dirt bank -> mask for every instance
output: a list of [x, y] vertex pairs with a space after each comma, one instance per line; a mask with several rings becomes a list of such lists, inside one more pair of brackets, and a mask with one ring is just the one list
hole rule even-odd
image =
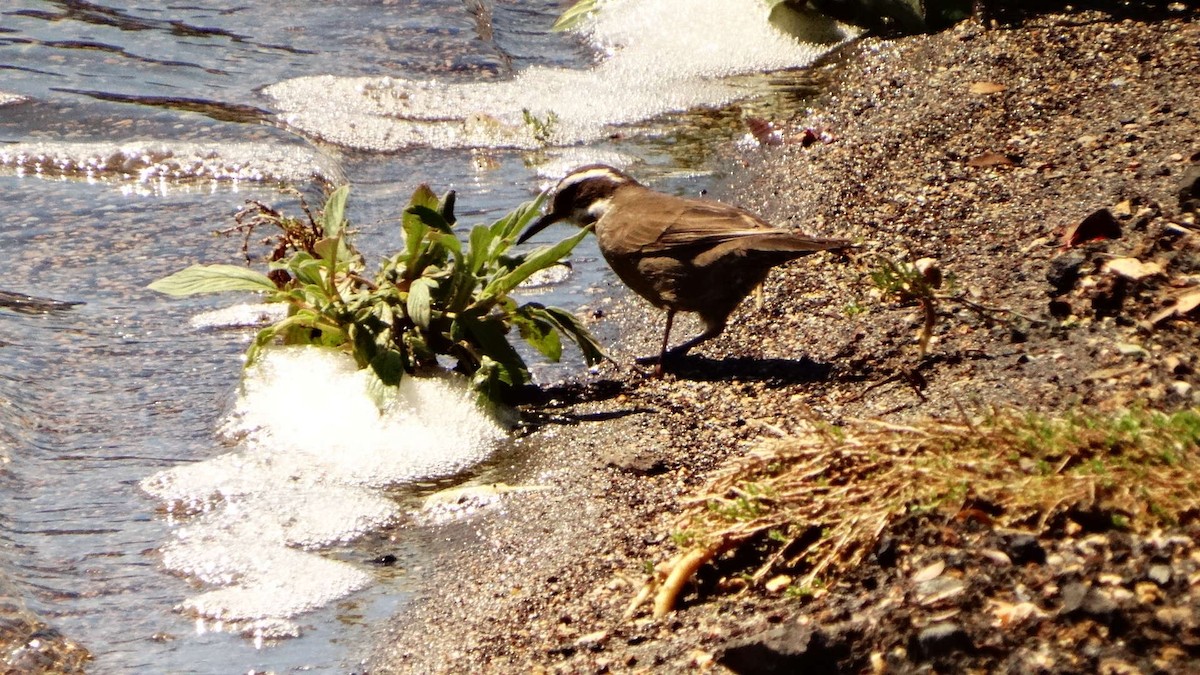
[[[653, 381], [628, 368], [611, 367], [582, 382], [554, 388], [526, 412], [539, 423], [528, 440], [537, 445], [508, 481], [550, 486], [550, 490], [520, 494], [454, 531], [459, 544], [427, 573], [425, 598], [396, 620], [368, 669], [372, 672], [667, 672], [779, 662], [781, 670], [845, 671], [1182, 672], [1200, 660], [1200, 567], [1194, 513], [1173, 531], [1148, 534], [1105, 530], [1085, 521], [1086, 505], [1063, 504], [1036, 529], [995, 531], [964, 521], [914, 517], [889, 527], [871, 560], [808, 597], [706, 590], [663, 619], [623, 615], [651, 565], [671, 554], [672, 517], [723, 461], [813, 419], [881, 418], [899, 423], [1003, 404], [1054, 414], [1082, 407], [1102, 411], [1137, 404], [1173, 410], [1198, 404], [1197, 315], [1171, 316], [1173, 303], [1197, 287], [1200, 270], [1195, 218], [1179, 195], [1200, 156], [1200, 28], [1191, 17], [1121, 21], [1101, 14], [1031, 16], [1021, 27], [986, 31], [970, 21], [942, 34], [853, 44], [826, 98], [785, 125], [784, 141], [732, 171], [730, 200], [812, 234], [857, 238], [864, 247], [849, 260], [817, 255], [777, 270], [767, 282], [762, 306], [746, 302], [726, 335], [697, 351], [673, 376]], [[927, 358], [917, 356], [920, 311], [874, 294], [868, 275], [881, 259], [934, 258], [967, 303], [943, 302]], [[662, 318], [632, 301], [604, 321], [624, 321], [618, 358], [654, 351]], [[912, 585], [949, 578], [926, 571], [932, 565], [956, 571], [934, 603]], [[1068, 229], [1105, 208], [1075, 235], [1077, 246], [1064, 248]], [[1000, 602], [1022, 607], [1021, 614], [996, 614]]]

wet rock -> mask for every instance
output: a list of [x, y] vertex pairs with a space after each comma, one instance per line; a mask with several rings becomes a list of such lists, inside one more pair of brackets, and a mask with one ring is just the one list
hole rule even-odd
[[848, 628], [815, 628], [793, 622], [770, 630], [760, 635], [725, 648], [716, 658], [719, 663], [733, 672], [746, 675], [765, 675], [802, 672], [838, 672], [838, 661], [849, 656], [855, 630]]
[[932, 624], [923, 629], [916, 635], [910, 648], [910, 652], [921, 655], [926, 659], [959, 651], [974, 651], [974, 645], [969, 635], [960, 624], [950, 621], [945, 621]]

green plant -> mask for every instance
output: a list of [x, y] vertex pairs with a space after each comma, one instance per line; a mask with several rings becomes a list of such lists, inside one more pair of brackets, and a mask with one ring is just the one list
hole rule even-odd
[[593, 13], [596, 9], [597, 0], [578, 0], [574, 4], [563, 13], [556, 21], [551, 28], [552, 31], [560, 32], [572, 30], [582, 24], [585, 19]]
[[238, 215], [236, 230], [243, 232], [247, 241], [257, 226], [277, 229], [268, 274], [233, 265], [195, 265], [150, 284], [151, 289], [175, 296], [224, 291], [255, 291], [265, 293], [269, 302], [288, 303], [287, 317], [260, 330], [248, 351], [247, 364], [252, 364], [263, 348], [280, 340], [285, 344], [314, 344], [341, 349], [353, 355], [360, 368], [370, 368], [383, 384], [395, 385], [405, 375], [438, 369], [440, 355], [455, 359], [455, 370], [472, 377], [478, 390], [496, 401], [530, 379], [526, 363], [508, 338], [512, 328], [541, 354], [556, 362], [561, 356], [563, 336], [577, 345], [589, 365], [606, 357], [584, 325], [568, 311], [531, 302], [518, 305], [509, 294], [534, 273], [558, 263], [586, 234], [586, 229], [556, 244], [524, 254], [509, 253], [520, 231], [537, 215], [545, 195], [527, 203], [490, 225], [478, 225], [467, 231], [465, 244], [456, 230], [453, 191], [440, 199], [424, 184], [415, 191], [401, 218], [401, 250], [384, 260], [372, 279], [366, 278], [364, 257], [353, 247], [344, 214], [348, 187], [339, 188], [329, 197], [321, 213], [314, 216], [301, 200], [304, 219], [291, 217], [255, 201]]
[[524, 123], [528, 126], [535, 140], [543, 144], [549, 144], [552, 140], [559, 122], [559, 118], [556, 112], [551, 111], [543, 118], [538, 117], [528, 109], [522, 109]]
[[[954, 303], [962, 306], [988, 321], [998, 321], [1016, 330], [1015, 324], [998, 317], [1003, 314], [1015, 317], [1028, 324], [1038, 324], [1044, 322], [1020, 314], [1008, 308], [987, 306], [969, 299], [965, 293], [956, 289], [956, 280], [953, 274], [943, 274], [936, 260], [927, 257], [913, 262], [891, 260], [883, 256], [876, 256], [878, 266], [869, 272], [870, 280], [882, 297], [903, 304], [916, 304], [922, 309], [923, 321], [919, 337], [919, 356], [925, 357], [937, 319], [939, 303]], [[947, 293], [938, 292], [945, 284]]]

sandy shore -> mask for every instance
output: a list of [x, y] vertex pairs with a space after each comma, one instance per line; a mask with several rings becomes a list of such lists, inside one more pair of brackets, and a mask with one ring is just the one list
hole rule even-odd
[[[1129, 639], [1115, 639], [1115, 623], [1087, 629], [1057, 596], [1045, 601], [1059, 610], [1036, 630], [1015, 632], [985, 649], [927, 651], [915, 611], [886, 610], [889, 570], [871, 567], [853, 578], [833, 579], [823, 598], [806, 601], [760, 593], [693, 595], [669, 617], [623, 616], [650, 565], [671, 553], [672, 515], [723, 461], [814, 417], [834, 423], [862, 417], [904, 421], [1003, 404], [1052, 413], [1083, 407], [1102, 410], [1140, 403], [1167, 409], [1198, 405], [1197, 317], [1151, 320], [1200, 274], [1195, 217], [1181, 206], [1180, 187], [1200, 155], [1200, 33], [1194, 17], [1127, 19], [1086, 13], [1030, 17], [1020, 27], [986, 31], [969, 21], [941, 34], [856, 43], [832, 73], [832, 89], [814, 108], [782, 121], [785, 142], [733, 168], [726, 197], [779, 223], [820, 235], [857, 238], [864, 246], [851, 260], [816, 255], [775, 271], [765, 286], [764, 304], [744, 303], [726, 335], [702, 347], [673, 375], [654, 381], [624, 366], [546, 391], [544, 399], [523, 411], [535, 425], [507, 482], [547, 486], [549, 490], [517, 494], [445, 533], [455, 544], [424, 574], [422, 599], [393, 621], [366, 670], [399, 673], [677, 671], [730, 667], [729, 649], [775, 627], [872, 617], [870, 626], [842, 632], [824, 670], [882, 664], [892, 672], [967, 668], [1094, 672], [1104, 664], [1125, 664], [1137, 672], [1167, 671], [1200, 658], [1194, 585], [1155, 605], [1120, 611]], [[876, 255], [897, 260], [932, 257], [974, 301], [1031, 319], [988, 320], [960, 306], [945, 308], [927, 358], [916, 355], [917, 311], [874, 296], [867, 277]], [[613, 350], [623, 360], [654, 349], [662, 318], [633, 299], [603, 321], [621, 321], [623, 339]], [[1102, 560], [1081, 568], [1082, 580], [1140, 573], [1154, 546], [1104, 535]], [[1063, 231], [1106, 208], [1123, 236], [1064, 252]], [[1098, 271], [1115, 256], [1155, 261], [1164, 270], [1151, 280], [1117, 282]], [[1027, 532], [1051, 560], [1070, 565], [1078, 532]], [[957, 607], [961, 631], [976, 648], [991, 630], [978, 602]], [[937, 524], [924, 523], [890, 533], [916, 561]], [[1200, 563], [1193, 545], [1178, 544], [1166, 558], [1184, 577]], [[1067, 636], [1096, 648], [1042, 662], [1044, 648]], [[1155, 625], [1163, 609], [1184, 607], [1174, 628]], [[1022, 567], [1069, 587], [1047, 563]], [[831, 142], [803, 143], [808, 128]], [[1034, 584], [1014, 571], [1004, 584]], [[958, 555], [975, 539], [963, 532]], [[1195, 522], [1179, 530], [1194, 541]]]

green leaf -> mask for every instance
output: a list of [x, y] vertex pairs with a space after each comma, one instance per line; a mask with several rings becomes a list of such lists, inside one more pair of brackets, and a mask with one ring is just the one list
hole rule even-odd
[[349, 191], [349, 185], [343, 185], [334, 191], [329, 197], [325, 204], [323, 212], [323, 229], [325, 237], [330, 238], [336, 237], [343, 231], [345, 207]]
[[452, 233], [452, 225], [436, 210], [427, 206], [414, 204], [409, 206], [406, 210], [405, 214], [412, 214], [418, 218], [427, 226], [445, 233]]
[[454, 212], [456, 201], [456, 191], [450, 190], [441, 199], [437, 210], [442, 217], [448, 224], [453, 225], [457, 222]]
[[413, 281], [410, 286], [406, 306], [408, 315], [416, 325], [424, 329], [429, 327], [432, 312], [431, 307], [431, 289], [436, 286], [436, 282], [428, 278], [423, 277]]
[[402, 353], [391, 348], [379, 351], [368, 365], [382, 383], [391, 386], [397, 386], [405, 373], [405, 359]]
[[[493, 234], [499, 239], [510, 243], [514, 242], [521, 231], [534, 219], [540, 214], [541, 207], [547, 198], [549, 192], [543, 192], [535, 199], [522, 204], [516, 209], [493, 223], [490, 227]], [[503, 253], [503, 249], [495, 254]]]
[[487, 296], [495, 297], [505, 295], [536, 272], [555, 264], [572, 250], [589, 232], [589, 228], [582, 228], [578, 233], [551, 246], [535, 250], [528, 255], [523, 262], [510, 272], [492, 281], [484, 290], [481, 299], [491, 299]]
[[278, 288], [267, 276], [244, 267], [224, 264], [194, 265], [151, 283], [148, 288], [155, 291], [174, 296], [186, 296], [195, 294], [238, 291], [275, 292]]
[[597, 0], [579, 0], [564, 12], [551, 27], [552, 31], [558, 32], [571, 30], [579, 26], [590, 14], [596, 10], [596, 4]]
[[348, 269], [350, 260], [350, 251], [342, 236], [338, 236], [331, 238], [327, 237], [317, 241], [313, 246], [313, 250], [319, 255], [331, 272], [343, 268]]
[[580, 349], [588, 366], [593, 365], [609, 358], [601, 346], [578, 318], [570, 312], [554, 306], [542, 307], [533, 303], [528, 303], [540, 310], [552, 321], [562, 333], [568, 336]]
[[484, 356], [489, 357], [496, 362], [498, 369], [498, 379], [509, 386], [518, 386], [528, 380], [528, 370], [521, 356], [508, 341], [506, 336], [507, 328], [503, 321], [494, 317], [480, 319], [468, 314], [458, 316], [455, 322]]
[[491, 262], [491, 244], [495, 238], [490, 228], [480, 225], [472, 229], [469, 236], [469, 247], [467, 261], [467, 265], [472, 275], [477, 275], [485, 263]]
[[517, 309], [512, 315], [513, 323], [518, 329], [522, 338], [542, 354], [552, 361], [557, 362], [561, 359], [562, 351], [562, 344], [556, 324], [537, 312], [531, 311], [538, 307], [530, 303]]
[[313, 257], [306, 252], [297, 252], [284, 268], [290, 270], [298, 280], [305, 284], [323, 287], [325, 279], [322, 273], [325, 268], [323, 262]]
[[423, 206], [430, 209], [438, 209], [439, 205], [439, 200], [437, 196], [427, 184], [421, 184], [415, 190], [409, 202], [409, 206]]

